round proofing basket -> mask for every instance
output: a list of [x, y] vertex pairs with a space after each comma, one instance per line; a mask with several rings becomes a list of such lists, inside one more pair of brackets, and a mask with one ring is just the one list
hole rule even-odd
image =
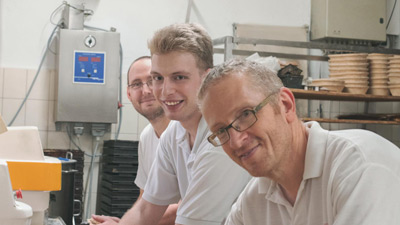
[[381, 73], [387, 73], [389, 72], [388, 68], [371, 68], [369, 69], [370, 73], [370, 74]]
[[346, 58], [367, 58], [368, 54], [369, 53], [350, 53], [348, 54], [331, 54], [327, 56], [331, 59]]
[[393, 87], [389, 86], [390, 93], [394, 96], [400, 96], [400, 86], [396, 87]]
[[344, 92], [346, 92], [356, 94], [366, 94], [366, 92], [367, 92], [369, 88], [368, 86], [358, 85], [349, 85], [345, 87]]
[[329, 63], [329, 66], [332, 67], [355, 67], [364, 68], [368, 67], [369, 63], [367, 62], [358, 62], [344, 61], [342, 62], [333, 62]]
[[375, 87], [370, 87], [369, 92], [369, 93], [373, 95], [388, 96], [389, 94], [389, 88], [386, 86], [373, 86]]
[[373, 69], [386, 69], [390, 68], [388, 66], [388, 64], [384, 63], [386, 64], [380, 63], [376, 63], [378, 64], [370, 64], [370, 67], [369, 65], [370, 70]]
[[323, 86], [319, 86], [320, 90], [325, 90], [331, 92], [342, 92], [345, 86], [343, 85], [321, 85]]
[[389, 81], [392, 82], [400, 82], [400, 74], [399, 76], [397, 75], [388, 75]]
[[388, 81], [386, 80], [371, 80], [370, 85], [371, 86], [377, 86], [388, 85]]

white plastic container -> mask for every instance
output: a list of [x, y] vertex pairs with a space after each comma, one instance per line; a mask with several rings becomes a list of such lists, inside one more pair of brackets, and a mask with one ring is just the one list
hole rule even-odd
[[31, 225], [31, 221], [33, 213], [32, 212], [32, 208], [28, 205], [24, 203], [20, 202], [14, 200], [14, 195], [12, 190], [10, 178], [7, 164], [4, 160], [0, 160], [0, 183], [1, 181], [0, 190], [0, 225]]

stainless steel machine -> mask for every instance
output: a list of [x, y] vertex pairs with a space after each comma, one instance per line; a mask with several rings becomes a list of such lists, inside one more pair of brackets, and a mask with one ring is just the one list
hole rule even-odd
[[55, 117], [56, 122], [74, 122], [97, 123], [117, 123], [118, 99], [118, 89], [120, 68], [119, 65], [120, 61], [119, 52], [120, 34], [115, 32], [91, 31], [81, 30], [61, 29], [59, 37], [58, 70], [58, 85], [57, 87]]
[[366, 0], [311, 0], [311, 40], [318, 40], [327, 39], [331, 40], [344, 39], [360, 40], [372, 42], [382, 42], [386, 41], [386, 1]]

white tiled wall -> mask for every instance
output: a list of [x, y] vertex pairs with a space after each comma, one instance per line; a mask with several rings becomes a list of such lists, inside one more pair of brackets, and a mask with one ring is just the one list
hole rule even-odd
[[[34, 126], [38, 127], [43, 149], [78, 149], [71, 141], [67, 133], [66, 125], [63, 125], [61, 131], [56, 131], [54, 119], [55, 92], [56, 90], [55, 71], [43, 69], [38, 76], [27, 100], [12, 126]], [[32, 83], [36, 74], [36, 70], [12, 68], [0, 68], [0, 113], [7, 124], [9, 124], [20, 106]], [[136, 112], [126, 96], [126, 75], [124, 74], [122, 79], [123, 83], [122, 91], [123, 117], [119, 136], [118, 140], [138, 140], [142, 130], [148, 123], [146, 119], [141, 116]], [[80, 137], [72, 136], [74, 142], [79, 145], [82, 150], [91, 155], [94, 147], [95, 147], [93, 138], [90, 133], [90, 128], [85, 126], [84, 134]], [[95, 205], [97, 190], [97, 182], [99, 162], [97, 157], [94, 164], [94, 169], [92, 187], [90, 191], [92, 194], [92, 203], [91, 213], [95, 213]], [[117, 125], [113, 124], [110, 132], [105, 134], [100, 143], [98, 153], [102, 153], [102, 140], [114, 139], [117, 129]], [[86, 184], [87, 171], [90, 164], [90, 158], [85, 156], [85, 165], [84, 184]]]

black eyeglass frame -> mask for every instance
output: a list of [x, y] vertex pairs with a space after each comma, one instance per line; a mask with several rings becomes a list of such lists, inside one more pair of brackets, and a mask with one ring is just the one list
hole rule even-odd
[[[228, 130], [230, 128], [232, 128], [239, 132], [243, 132], [251, 127], [256, 123], [258, 119], [256, 115], [256, 113], [269, 103], [273, 94], [271, 94], [268, 96], [260, 103], [252, 109], [246, 110], [244, 111], [237, 117], [227, 126], [223, 128], [222, 128], [208, 136], [207, 140], [216, 147], [221, 146], [228, 142], [230, 140], [230, 136]], [[249, 111], [252, 113], [255, 119], [248, 127], [242, 130], [235, 127], [233, 125], [245, 112], [249, 112]], [[223, 133], [224, 133], [225, 131], [228, 137], [225, 141], [218, 144], [214, 139], [219, 137], [217, 136]]]
[[[152, 82], [154, 81], [151, 79], [147, 80], [149, 81], [143, 82], [135, 82], [131, 84], [128, 85], [128, 87], [133, 89], [136, 90], [142, 89], [145, 84], [150, 88], [152, 88], [153, 84]], [[136, 84], [140, 84], [140, 86], [135, 86], [133, 85], [138, 85]]]

